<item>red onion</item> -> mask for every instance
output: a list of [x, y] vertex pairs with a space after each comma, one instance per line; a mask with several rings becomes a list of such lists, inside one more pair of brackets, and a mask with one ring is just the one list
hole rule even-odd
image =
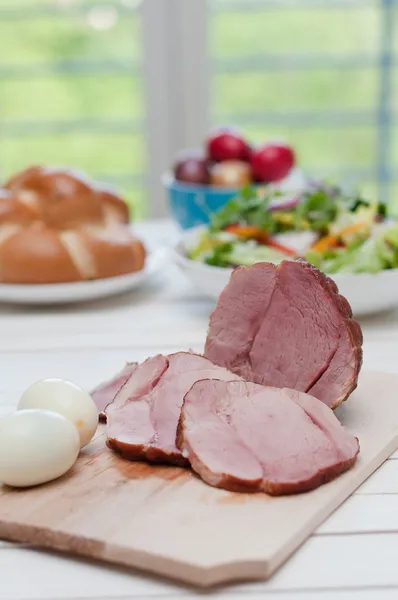
[[295, 208], [299, 203], [301, 198], [300, 199], [300, 195], [295, 195], [295, 196], [287, 198], [284, 201], [281, 197], [281, 201], [277, 204], [272, 205], [268, 208], [272, 212], [278, 210], [287, 210]]

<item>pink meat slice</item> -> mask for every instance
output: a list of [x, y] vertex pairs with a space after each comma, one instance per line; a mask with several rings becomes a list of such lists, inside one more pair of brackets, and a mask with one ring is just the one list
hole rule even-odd
[[359, 451], [359, 441], [343, 428], [330, 408], [308, 394], [295, 390], [261, 386], [252, 382], [205, 380], [195, 383], [185, 397], [178, 428], [177, 443], [194, 470], [210, 485], [233, 491], [265, 492], [272, 495], [291, 494], [307, 491], [329, 481], [353, 465]]
[[165, 356], [159, 355], [149, 359], [132, 372], [131, 376], [117, 394], [114, 401], [106, 408], [108, 446], [130, 460], [147, 460], [151, 462], [162, 462], [180, 465], [188, 464], [175, 444], [176, 431], [184, 396], [196, 381], [203, 379], [235, 380], [240, 378], [223, 368], [216, 366], [202, 356], [187, 352], [181, 352]]
[[340, 404], [355, 389], [362, 360], [362, 335], [359, 324], [353, 319], [351, 309], [346, 299], [338, 294], [338, 288], [332, 280], [304, 261], [284, 261], [277, 267], [270, 263], [259, 263], [249, 267], [240, 267], [234, 271], [228, 284], [220, 296], [216, 308], [211, 316], [204, 354], [213, 362], [230, 370], [245, 379], [256, 383], [278, 387], [286, 387], [310, 393], [332, 408]]
[[126, 364], [123, 369], [110, 379], [100, 384], [91, 391], [90, 394], [97, 407], [99, 414], [101, 420], [105, 420], [105, 407], [114, 400], [117, 393], [127, 380], [138, 365], [137, 361]]

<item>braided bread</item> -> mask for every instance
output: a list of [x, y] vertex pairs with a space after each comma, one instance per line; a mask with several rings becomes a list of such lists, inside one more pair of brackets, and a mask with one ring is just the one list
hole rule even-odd
[[111, 277], [140, 270], [144, 267], [146, 251], [142, 243], [132, 235], [129, 224], [129, 211], [125, 201], [105, 187], [97, 185], [86, 178], [83, 174], [62, 169], [36, 166], [27, 169], [10, 178], [0, 190], [0, 282], [34, 284], [72, 282]]

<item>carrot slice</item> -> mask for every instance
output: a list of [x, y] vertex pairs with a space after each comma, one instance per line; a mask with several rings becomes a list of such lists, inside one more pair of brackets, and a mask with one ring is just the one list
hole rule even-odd
[[230, 225], [225, 228], [226, 232], [232, 233], [240, 237], [247, 239], [255, 239], [261, 243], [265, 243], [268, 238], [268, 235], [266, 231], [262, 230], [258, 227], [253, 225]]
[[336, 234], [330, 234], [323, 237], [319, 240], [312, 246], [312, 250], [322, 253], [331, 248], [338, 246], [341, 237], [359, 231], [364, 227], [364, 223], [357, 223], [348, 226], [344, 228]]

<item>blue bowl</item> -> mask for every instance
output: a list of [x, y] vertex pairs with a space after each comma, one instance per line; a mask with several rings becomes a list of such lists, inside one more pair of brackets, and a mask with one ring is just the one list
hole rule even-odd
[[212, 214], [218, 210], [239, 192], [239, 188], [222, 188], [206, 185], [199, 185], [186, 183], [176, 180], [171, 174], [165, 174], [162, 178], [163, 183], [168, 192], [168, 199], [169, 207], [173, 217], [179, 224], [182, 229], [188, 229], [197, 226], [209, 223]]

